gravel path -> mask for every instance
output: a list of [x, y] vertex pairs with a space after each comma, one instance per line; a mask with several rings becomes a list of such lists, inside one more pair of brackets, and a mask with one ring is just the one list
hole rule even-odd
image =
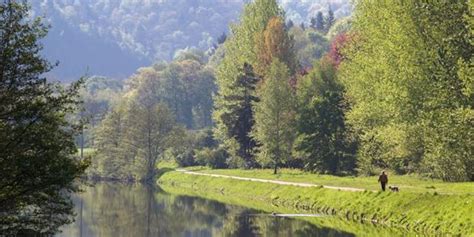
[[307, 183], [291, 182], [287, 181], [271, 180], [267, 179], [251, 178], [235, 176], [224, 175], [214, 174], [205, 173], [190, 171], [183, 169], [176, 169], [176, 171], [181, 172], [186, 174], [195, 175], [208, 176], [212, 177], [225, 178], [241, 180], [248, 181], [256, 182], [271, 183], [282, 185], [287, 185], [303, 187], [320, 187], [322, 186], [324, 188], [338, 190], [343, 191], [347, 191], [358, 192], [365, 191], [364, 189], [348, 187], [344, 187], [332, 186], [313, 184]]

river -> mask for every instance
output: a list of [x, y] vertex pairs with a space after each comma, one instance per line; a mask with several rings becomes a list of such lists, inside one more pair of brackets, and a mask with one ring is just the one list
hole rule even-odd
[[282, 217], [243, 207], [224, 204], [216, 201], [195, 197], [169, 194], [156, 187], [137, 184], [131, 185], [116, 183], [99, 183], [92, 186], [85, 186], [82, 192], [73, 197], [76, 215], [75, 222], [62, 228], [62, 233], [56, 235], [60, 237], [89, 237], [93, 236], [114, 237], [183, 236], [187, 237], [226, 236], [242, 236], [246, 237], [257, 236], [354, 236], [353, 234], [329, 228], [314, 225], [298, 218]]

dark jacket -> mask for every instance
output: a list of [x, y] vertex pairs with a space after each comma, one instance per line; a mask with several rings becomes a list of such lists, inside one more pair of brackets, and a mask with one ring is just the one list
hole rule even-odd
[[378, 181], [383, 183], [387, 183], [388, 182], [388, 178], [386, 174], [381, 174], [379, 177]]

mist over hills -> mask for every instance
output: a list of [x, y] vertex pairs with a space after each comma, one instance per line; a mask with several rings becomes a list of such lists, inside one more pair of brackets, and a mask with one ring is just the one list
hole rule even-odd
[[[125, 78], [132, 74], [139, 67], [149, 65], [153, 62], [172, 59], [176, 51], [188, 47], [194, 47], [205, 51], [213, 46], [220, 35], [224, 32], [229, 33], [229, 24], [236, 21], [242, 10], [244, 3], [250, 0], [41, 0], [32, 2], [32, 16], [44, 15], [52, 28], [44, 42], [44, 55], [52, 61], [59, 61], [60, 65], [51, 72], [48, 77], [64, 81], [76, 79], [85, 73], [117, 78]], [[285, 9], [287, 17], [296, 23], [307, 22], [321, 9], [324, 13], [330, 4], [337, 17], [349, 15], [351, 11], [349, 0], [280, 0], [281, 5]]]

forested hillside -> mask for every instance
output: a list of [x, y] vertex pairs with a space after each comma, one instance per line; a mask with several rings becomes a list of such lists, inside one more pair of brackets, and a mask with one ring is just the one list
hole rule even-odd
[[[189, 47], [194, 47], [205, 51], [212, 50], [223, 32], [229, 33], [229, 24], [237, 21], [245, 0], [178, 0], [133, 1], [117, 0], [112, 1], [104, 0], [77, 0], [73, 1], [57, 0], [31, 1], [34, 16], [45, 16], [48, 22], [52, 27], [50, 34], [46, 37], [44, 54], [52, 61], [60, 60], [61, 66], [50, 72], [50, 77], [61, 80], [72, 80], [86, 73], [124, 79], [129, 76], [140, 66], [146, 66], [157, 61], [165, 60], [169, 61], [173, 58], [177, 50]], [[329, 6], [325, 0], [315, 1], [282, 1], [282, 5], [287, 12], [288, 19], [292, 19], [297, 24], [303, 21], [309, 24], [310, 18], [316, 16], [317, 11], [326, 11]], [[347, 0], [330, 1], [336, 17], [348, 16], [351, 9]]]

